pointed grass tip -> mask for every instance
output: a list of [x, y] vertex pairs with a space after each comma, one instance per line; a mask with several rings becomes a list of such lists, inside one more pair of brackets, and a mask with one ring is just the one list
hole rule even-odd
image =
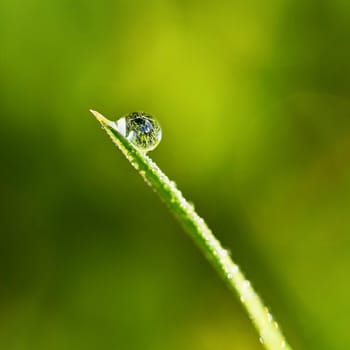
[[111, 122], [101, 114], [98, 112], [94, 110], [90, 109], [89, 111], [93, 114], [96, 119], [103, 125], [110, 125]]

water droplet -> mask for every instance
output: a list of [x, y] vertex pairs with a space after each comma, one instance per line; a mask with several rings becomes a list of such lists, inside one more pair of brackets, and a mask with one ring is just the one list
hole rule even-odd
[[151, 115], [144, 112], [133, 112], [121, 118], [114, 123], [115, 128], [132, 143], [136, 147], [143, 152], [147, 152], [155, 149], [161, 140], [162, 136], [161, 128], [159, 124]]
[[265, 307], [265, 310], [266, 316], [269, 322], [272, 322], [273, 321], [273, 317], [272, 315], [267, 307]]
[[264, 344], [264, 340], [263, 337], [259, 337], [259, 340], [261, 344]]
[[176, 191], [177, 189], [176, 183], [174, 181], [170, 181], [169, 184], [170, 188], [172, 191]]
[[233, 265], [231, 271], [233, 274], [237, 274], [238, 272], [238, 266], [237, 265]]
[[195, 208], [195, 206], [193, 202], [192, 201], [188, 201], [189, 206], [194, 210]]
[[228, 251], [226, 249], [222, 249], [219, 251], [219, 255], [222, 257], [225, 257], [229, 255]]
[[246, 279], [243, 283], [243, 288], [246, 290], [250, 288], [250, 282], [247, 280]]

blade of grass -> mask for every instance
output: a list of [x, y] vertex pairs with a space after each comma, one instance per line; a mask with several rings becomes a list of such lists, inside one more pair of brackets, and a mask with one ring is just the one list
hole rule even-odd
[[146, 154], [140, 151], [132, 144], [114, 127], [114, 123], [110, 121], [96, 111], [91, 110], [91, 112], [96, 118], [114, 143], [122, 152], [151, 188], [155, 191], [168, 207], [186, 231], [192, 238], [231, 289], [237, 293], [248, 314], [259, 334], [260, 342], [269, 350], [275, 350], [280, 349], [291, 350], [273, 317], [242, 272], [237, 264], [233, 262], [227, 250], [223, 248], [205, 222], [195, 211], [193, 206], [184, 198], [182, 194], [177, 188], [174, 182], [170, 180]]

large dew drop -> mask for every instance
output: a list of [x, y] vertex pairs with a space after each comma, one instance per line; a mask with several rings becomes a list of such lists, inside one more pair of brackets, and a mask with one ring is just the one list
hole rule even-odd
[[147, 152], [155, 149], [161, 140], [162, 136], [161, 128], [158, 122], [150, 115], [144, 112], [133, 112], [121, 118], [115, 122], [115, 126], [118, 131], [132, 143], [136, 147], [143, 152]]

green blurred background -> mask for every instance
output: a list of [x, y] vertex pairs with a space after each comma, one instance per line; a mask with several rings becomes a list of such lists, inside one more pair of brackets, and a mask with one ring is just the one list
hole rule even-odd
[[163, 205], [115, 148], [87, 110], [93, 107], [112, 119], [135, 110], [144, 110], [157, 116], [163, 128], [163, 141], [151, 156], [192, 201], [250, 278], [278, 320], [290, 343], [297, 349], [350, 349], [350, 285], [349, 273], [350, 265], [350, 4], [348, 0], [240, 1], [156, 0], [146, 1], [0, 0], [0, 97], [1, 117], [0, 140], [1, 169], [0, 174], [0, 350], [146, 349], [189, 350], [263, 349], [238, 299], [233, 297]]

